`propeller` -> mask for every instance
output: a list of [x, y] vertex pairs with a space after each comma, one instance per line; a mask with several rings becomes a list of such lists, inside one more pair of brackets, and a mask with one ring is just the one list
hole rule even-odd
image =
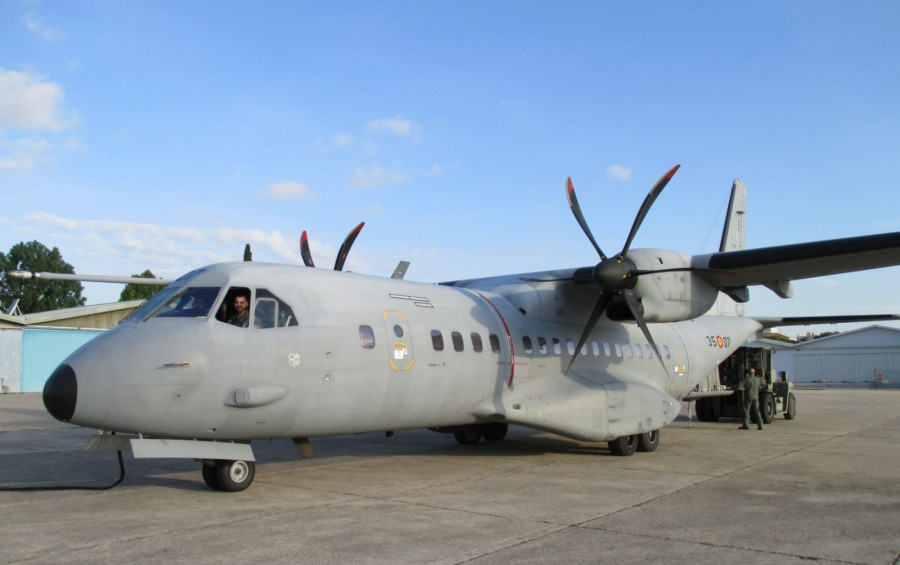
[[657, 346], [644, 319], [641, 305], [634, 291], [638, 276], [658, 272], [654, 271], [638, 270], [633, 262], [627, 257], [627, 253], [643, 221], [656, 199], [680, 167], [676, 165], [660, 178], [645, 198], [637, 214], [622, 250], [613, 257], [607, 257], [596, 242], [579, 206], [571, 179], [567, 178], [567, 196], [570, 207], [577, 221], [599, 255], [601, 261], [591, 269], [578, 270], [571, 280], [578, 282], [594, 282], [601, 288], [601, 292], [584, 329], [567, 368], [566, 373], [570, 370], [579, 353], [599, 320], [616, 296], [621, 296], [651, 347], [656, 352], [656, 356], [668, 377], [668, 370]]
[[[347, 235], [338, 252], [334, 266], [334, 271], [342, 271], [344, 265], [351, 247], [364, 226], [366, 222], [361, 222]], [[315, 267], [310, 250], [307, 232], [305, 229], [301, 235], [300, 242], [301, 256], [305, 266], [310, 267]]]

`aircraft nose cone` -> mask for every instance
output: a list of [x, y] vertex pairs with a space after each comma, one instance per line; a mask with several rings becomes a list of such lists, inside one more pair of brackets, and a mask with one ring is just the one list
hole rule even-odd
[[67, 364], [60, 364], [53, 372], [45, 384], [43, 391], [43, 401], [46, 409], [52, 416], [61, 421], [68, 422], [72, 417], [75, 411], [77, 396], [77, 382], [74, 370]]

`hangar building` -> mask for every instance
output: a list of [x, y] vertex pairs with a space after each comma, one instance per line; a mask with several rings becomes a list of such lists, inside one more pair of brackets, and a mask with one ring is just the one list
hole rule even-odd
[[786, 371], [794, 382], [869, 383], [900, 383], [900, 328], [873, 325], [791, 345], [783, 344], [773, 345], [773, 371]]
[[42, 390], [45, 381], [60, 362], [82, 345], [116, 324], [142, 304], [143, 300], [130, 301], [74, 308], [16, 316], [0, 314], [0, 385], [2, 392], [38, 392]]

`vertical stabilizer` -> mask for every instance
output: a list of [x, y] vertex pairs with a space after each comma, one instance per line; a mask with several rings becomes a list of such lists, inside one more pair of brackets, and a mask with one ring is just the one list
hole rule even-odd
[[719, 249], [720, 252], [728, 251], [741, 250], [745, 249], [746, 245], [745, 223], [746, 215], [746, 187], [740, 179], [736, 179], [733, 184], [728, 208]]
[[[720, 252], [743, 250], [746, 246], [746, 187], [740, 179], [736, 179], [733, 184], [728, 208], [719, 249]], [[718, 298], [708, 313], [716, 315], [743, 315], [743, 304], [739, 303], [730, 296], [720, 292]], [[749, 291], [744, 287], [745, 293]], [[741, 300], [746, 302], [746, 297]]]

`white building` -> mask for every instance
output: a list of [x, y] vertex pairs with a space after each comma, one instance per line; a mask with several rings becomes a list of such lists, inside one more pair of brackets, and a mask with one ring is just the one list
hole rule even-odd
[[876, 325], [828, 336], [777, 349], [773, 355], [773, 368], [774, 372], [786, 371], [791, 379], [796, 382], [870, 383], [879, 382], [900, 383], [900, 329]]

